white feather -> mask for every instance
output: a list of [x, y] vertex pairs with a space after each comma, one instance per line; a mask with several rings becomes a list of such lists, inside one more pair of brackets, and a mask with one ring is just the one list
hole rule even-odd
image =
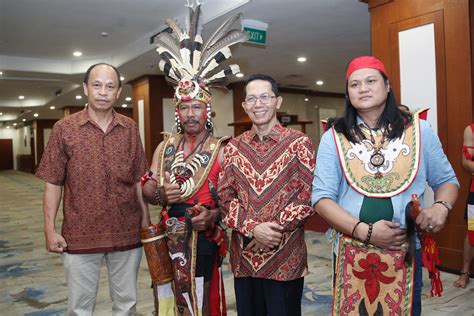
[[189, 73], [191, 73], [193, 72], [193, 68], [190, 62], [190, 56], [191, 54], [189, 49], [185, 47], [184, 47], [180, 49], [181, 58], [182, 66], [186, 68]]
[[[225, 70], [227, 69], [223, 69], [211, 77], [205, 80], [205, 82], [206, 84], [218, 79], [225, 77], [226, 77]], [[232, 72], [232, 74], [235, 74], [240, 72], [240, 69], [238, 65], [237, 64], [233, 64], [228, 67]]]
[[[193, 67], [193, 71], [198, 74], [201, 57], [201, 55], [202, 55], [200, 50], [197, 49], [193, 51], [193, 61], [192, 63]], [[201, 35], [197, 34], [195, 38], [195, 42], [202, 44], [202, 39]]]
[[205, 67], [199, 74], [198, 72], [199, 76], [205, 78], [206, 74], [213, 70], [220, 65], [217, 63], [213, 57], [219, 53], [219, 52], [223, 54], [225, 57], [226, 60], [232, 56], [231, 51], [229, 47], [225, 47], [214, 55], [212, 58], [208, 58], [209, 62], [208, 60], [207, 65], [205, 65]]

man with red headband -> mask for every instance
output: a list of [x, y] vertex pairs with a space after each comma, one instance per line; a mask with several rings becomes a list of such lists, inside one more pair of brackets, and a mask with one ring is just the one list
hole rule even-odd
[[[371, 56], [354, 58], [348, 65], [346, 77], [346, 106], [344, 116], [336, 120], [331, 128], [323, 136], [318, 150], [312, 196], [312, 202], [317, 212], [333, 227], [335, 266], [334, 310], [337, 314], [343, 307], [360, 314], [406, 314], [421, 315], [421, 293], [422, 283], [420, 242], [414, 234], [407, 234], [406, 208], [413, 195], [417, 195], [422, 204], [427, 182], [435, 193], [435, 203], [422, 209], [415, 221], [419, 231], [437, 232], [443, 228], [449, 212], [457, 197], [459, 185], [453, 170], [442, 149], [439, 139], [427, 122], [419, 119], [419, 113], [408, 113], [399, 109], [383, 64], [379, 59]], [[412, 256], [405, 256], [408, 247]]]
[[[176, 86], [174, 98], [175, 108], [176, 133], [164, 132], [164, 140], [156, 149], [149, 173], [143, 177], [143, 193], [148, 202], [163, 207], [161, 214], [161, 224], [167, 233], [167, 245], [174, 269], [173, 292], [170, 285], [159, 287], [157, 291], [159, 306], [157, 310], [159, 314], [169, 311], [170, 304], [178, 315], [218, 315], [225, 314], [225, 301], [220, 266], [227, 250], [225, 233], [219, 224], [220, 215], [216, 188], [223, 154], [223, 146], [228, 137], [219, 138], [213, 137], [213, 123], [211, 117], [211, 94], [209, 88], [218, 84], [227, 76], [239, 71], [238, 65], [231, 65], [219, 71], [220, 64], [231, 56], [229, 46], [238, 42], [245, 41], [248, 35], [238, 30], [229, 30], [230, 26], [238, 19], [239, 15], [230, 18], [216, 34], [204, 43], [201, 37], [201, 13], [199, 3], [195, 8], [189, 7], [188, 30], [180, 30], [175, 20], [166, 20], [174, 32], [172, 36], [166, 32], [160, 33], [156, 40], [161, 58], [160, 68], [167, 76], [167, 80]], [[168, 303], [174, 294], [174, 304]]]

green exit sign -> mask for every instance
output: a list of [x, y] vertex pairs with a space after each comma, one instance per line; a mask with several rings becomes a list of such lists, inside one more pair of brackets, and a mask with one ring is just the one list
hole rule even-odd
[[244, 27], [244, 31], [248, 33], [249, 33], [249, 38], [247, 41], [247, 42], [256, 44], [265, 45], [266, 45], [266, 31], [263, 30], [246, 27]]

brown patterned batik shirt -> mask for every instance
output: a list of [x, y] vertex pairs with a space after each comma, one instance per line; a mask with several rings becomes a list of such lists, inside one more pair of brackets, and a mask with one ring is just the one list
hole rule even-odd
[[[285, 281], [294, 280], [307, 274], [307, 253], [304, 237], [304, 220], [315, 212], [310, 203], [311, 187], [315, 162], [314, 153], [311, 140], [304, 134], [277, 124], [261, 142], [253, 129], [231, 140], [225, 148], [224, 160], [218, 186], [224, 223], [232, 230], [230, 262], [235, 277], [254, 277]], [[269, 252], [260, 253], [244, 250], [245, 245], [252, 236], [252, 232], [255, 226], [263, 222], [275, 222], [285, 227], [280, 245]]]
[[112, 121], [105, 132], [90, 118], [87, 109], [61, 119], [54, 126], [36, 174], [41, 179], [51, 184], [64, 186], [63, 207], [64, 216], [62, 234], [68, 245], [67, 251], [71, 253], [90, 253], [132, 249], [140, 246], [141, 211], [137, 200], [136, 187], [141, 175], [146, 171], [147, 163], [136, 124], [133, 120], [114, 112]]

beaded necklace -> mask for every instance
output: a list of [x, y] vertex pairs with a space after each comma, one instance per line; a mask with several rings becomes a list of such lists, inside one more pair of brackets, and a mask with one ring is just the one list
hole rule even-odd
[[[171, 183], [177, 184], [180, 186], [181, 196], [185, 196], [191, 193], [195, 187], [195, 183], [193, 177], [198, 170], [206, 160], [200, 153], [204, 143], [209, 138], [209, 133], [206, 133], [205, 137], [194, 147], [190, 154], [184, 157], [184, 135], [180, 140], [178, 144], [177, 149], [182, 148], [175, 153], [171, 167], [171, 172], [170, 179]], [[191, 157], [192, 157], [188, 163], [187, 160]]]

